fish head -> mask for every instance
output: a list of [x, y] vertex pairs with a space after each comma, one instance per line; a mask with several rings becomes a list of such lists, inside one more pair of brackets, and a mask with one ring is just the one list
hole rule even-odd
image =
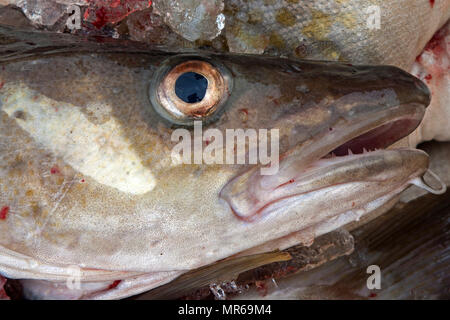
[[[197, 54], [177, 54], [156, 51], [152, 52], [66, 53], [36, 57], [1, 63], [0, 113], [0, 204], [8, 209], [8, 215], [0, 221], [0, 241], [3, 258], [11, 251], [51, 265], [75, 265], [91, 269], [139, 272], [157, 272], [192, 269], [303, 231], [315, 236], [338, 227], [381, 205], [408, 186], [411, 181], [424, 174], [428, 166], [428, 157], [424, 152], [413, 149], [385, 150], [387, 146], [410, 133], [420, 122], [430, 98], [429, 90], [421, 81], [394, 67], [356, 66], [325, 62], [309, 62], [247, 55]], [[177, 79], [187, 73], [202, 75], [197, 79], [208, 85], [194, 92], [204, 94], [203, 98], [189, 101], [189, 95], [177, 94]], [[14, 265], [15, 258], [0, 260], [0, 269], [10, 277], [25, 277]], [[55, 269], [34, 267], [26, 277], [53, 279]], [[248, 136], [241, 140], [244, 150], [239, 164], [239, 142], [235, 143], [232, 135], [238, 131]], [[256, 161], [252, 163], [252, 142], [257, 141]], [[261, 153], [259, 146], [268, 146], [267, 153]]]
[[[246, 102], [259, 101], [252, 119], [254, 127], [263, 122], [265, 128], [278, 128], [280, 160], [273, 169], [256, 166], [237, 176], [224, 187], [219, 196], [228, 202], [236, 216], [248, 221], [259, 218], [262, 212], [279, 200], [290, 198], [326, 187], [375, 179], [385, 175], [384, 182], [393, 186], [393, 178], [406, 179], [422, 174], [427, 165], [426, 157], [422, 152], [410, 149], [394, 150], [384, 150], [395, 142], [411, 133], [419, 124], [430, 101], [430, 92], [424, 83], [400, 69], [389, 66], [357, 66], [324, 62], [297, 62], [277, 60], [274, 66], [267, 63], [266, 76], [258, 76], [269, 85], [260, 91], [254, 89]], [[279, 93], [274, 100], [269, 88], [275, 88]], [[338, 179], [340, 169], [344, 174], [344, 180]], [[360, 192], [368, 192], [366, 188], [361, 186]], [[305, 185], [310, 177], [314, 183]], [[376, 158], [379, 166], [372, 166]], [[413, 168], [408, 165], [414, 163]]]

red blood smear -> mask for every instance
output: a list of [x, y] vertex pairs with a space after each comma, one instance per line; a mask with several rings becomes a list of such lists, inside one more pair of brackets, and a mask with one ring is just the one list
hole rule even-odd
[[52, 167], [50, 170], [51, 174], [59, 174], [60, 172], [59, 168], [56, 166]]
[[10, 299], [3, 288], [6, 283], [7, 280], [3, 277], [0, 274], [0, 300], [8, 300]]
[[85, 181], [85, 179], [82, 179], [81, 182], [84, 183]]
[[294, 183], [296, 181], [294, 179], [290, 179], [289, 181], [278, 186], [277, 188], [279, 188], [287, 185], [290, 184]]
[[2, 89], [4, 85], [4, 82], [0, 82], [0, 89]]
[[116, 280], [110, 285], [109, 285], [108, 289], [113, 289], [117, 287], [121, 282], [121, 280]]
[[[446, 47], [441, 44], [444, 42], [444, 38], [446, 34], [444, 29], [442, 29], [437, 32], [436, 32], [432, 38], [426, 45], [424, 49], [424, 52], [430, 52], [436, 57], [438, 57], [446, 53], [446, 49], [444, 48]], [[422, 61], [422, 54], [416, 57], [416, 62], [421, 63]]]
[[429, 0], [431, 6], [433, 9], [435, 2], [435, 0]]
[[437, 32], [436, 32], [432, 39], [428, 42], [424, 50], [427, 51], [432, 52], [437, 56], [444, 52], [444, 48], [442, 47], [441, 43], [443, 40], [445, 33], [441, 30]]
[[5, 220], [7, 218], [10, 208], [7, 206], [5, 206], [1, 208], [0, 213], [0, 220]]
[[91, 22], [97, 29], [101, 29], [103, 27], [108, 23], [116, 23], [122, 20], [127, 16], [132, 13], [136, 11], [141, 10], [148, 8], [152, 5], [152, 1], [134, 0], [90, 0], [90, 6], [86, 11], [84, 15], [85, 20], [89, 21], [91, 16], [92, 21], [95, 16], [95, 21]]
[[245, 109], [240, 109], [240, 111], [246, 115], [248, 115], [248, 109], [244, 108]]
[[96, 11], [96, 17], [97, 19], [93, 23], [94, 26], [99, 29], [105, 25], [108, 21], [106, 15], [106, 9], [103, 7], [102, 7]]
[[377, 294], [375, 293], [370, 293], [369, 298], [373, 298], [377, 297]]
[[432, 79], [432, 75], [430, 74], [428, 74], [425, 78], [425, 80], [430, 81]]

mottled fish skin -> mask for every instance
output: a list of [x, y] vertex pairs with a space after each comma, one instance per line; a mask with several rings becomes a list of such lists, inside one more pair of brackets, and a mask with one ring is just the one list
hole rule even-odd
[[[229, 48], [235, 52], [252, 52], [256, 53], [271, 52], [304, 59], [319, 59], [351, 62], [357, 64], [389, 64], [408, 70], [436, 31], [450, 18], [450, 2], [446, 0], [398, 0], [394, 1], [374, 0], [230, 0], [225, 2], [226, 32]], [[374, 22], [371, 18], [377, 6], [380, 11], [380, 29], [374, 29], [370, 27]]]
[[[312, 238], [337, 227], [339, 214], [347, 212], [346, 222], [359, 218], [351, 209], [380, 205], [405, 188], [411, 179], [422, 175], [427, 168], [427, 155], [421, 151], [409, 150], [379, 151], [370, 155], [361, 155], [361, 168], [353, 162], [351, 169], [364, 180], [361, 185], [342, 182], [342, 188], [333, 190], [332, 199], [327, 199], [325, 189], [304, 201], [299, 210], [283, 214], [282, 210], [249, 223], [235, 215], [227, 202], [219, 198], [219, 193], [228, 182], [253, 166], [231, 165], [184, 165], [171, 163], [171, 150], [176, 143], [169, 139], [175, 127], [156, 112], [149, 99], [149, 85], [160, 65], [192, 59], [204, 60], [224, 66], [232, 75], [234, 85], [226, 103], [217, 115], [205, 122], [205, 128], [230, 129], [237, 128], [280, 129], [280, 154], [289, 153], [290, 162], [300, 153], [299, 162], [306, 164], [323, 156], [343, 142], [383, 123], [406, 117], [412, 121], [411, 131], [420, 121], [429, 102], [429, 90], [418, 79], [394, 67], [352, 66], [336, 63], [297, 61], [267, 57], [212, 54], [182, 55], [158, 51], [143, 53], [71, 53], [43, 56], [41, 52], [23, 59], [2, 64], [0, 71], [0, 207], [8, 207], [8, 215], [0, 221], [0, 271], [8, 277], [21, 278], [25, 272], [34, 272], [33, 279], [62, 276], [50, 265], [140, 273], [181, 272], [208, 264], [308, 228]], [[13, 269], [18, 254], [29, 258], [29, 265], [21, 270]]]

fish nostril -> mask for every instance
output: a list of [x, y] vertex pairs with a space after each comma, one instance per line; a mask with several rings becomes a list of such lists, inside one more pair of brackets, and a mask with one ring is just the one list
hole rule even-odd
[[178, 97], [182, 100], [187, 103], [194, 103], [202, 101], [205, 96], [208, 86], [208, 80], [202, 75], [198, 73], [194, 72], [186, 72], [178, 77], [175, 84], [175, 92]]

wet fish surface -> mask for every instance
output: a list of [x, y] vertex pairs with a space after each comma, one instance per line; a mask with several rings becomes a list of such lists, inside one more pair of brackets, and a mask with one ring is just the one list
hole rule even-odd
[[[414, 148], [384, 149], [412, 132], [419, 124], [430, 101], [430, 92], [420, 80], [397, 68], [386, 66], [356, 66], [332, 62], [300, 61], [260, 56], [207, 53], [175, 53], [127, 48], [126, 53], [114, 48], [116, 42], [112, 41], [112, 48], [102, 44], [73, 46], [46, 46], [15, 56], [5, 49], [0, 72], [0, 203], [2, 214], [0, 221], [0, 272], [8, 278], [63, 281], [71, 276], [69, 269], [75, 266], [81, 269], [80, 278], [85, 286], [71, 298], [105, 298], [129, 296], [163, 284], [185, 272], [236, 255], [248, 255], [286, 248], [298, 243], [309, 243], [316, 237], [335, 229], [385, 205], [412, 183], [424, 185], [420, 178], [428, 171], [428, 155]], [[261, 165], [186, 164], [174, 162], [171, 155], [177, 141], [171, 140], [174, 130], [183, 128], [193, 133], [193, 120], [203, 121], [203, 130], [216, 129], [225, 136], [225, 129], [279, 129], [280, 170], [274, 175], [261, 175]], [[175, 115], [164, 102], [176, 90], [169, 85], [171, 72], [187, 65], [215, 83], [207, 93], [217, 98], [212, 105], [190, 112], [193, 105], [178, 103]], [[9, 33], [0, 33], [8, 46], [18, 45]], [[38, 45], [40, 34], [29, 34]], [[39, 298], [39, 281], [32, 294]], [[111, 287], [111, 280], [121, 282]]]

